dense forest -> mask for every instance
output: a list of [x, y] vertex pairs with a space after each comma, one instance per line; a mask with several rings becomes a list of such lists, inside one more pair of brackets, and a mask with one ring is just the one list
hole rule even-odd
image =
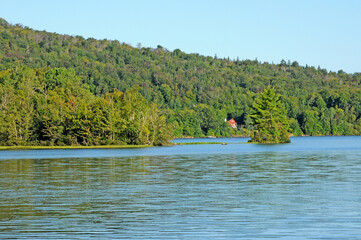
[[[139, 45], [135, 47], [115, 40], [99, 40], [33, 30], [18, 24], [13, 26], [0, 18], [0, 145], [27, 144], [86, 144], [162, 144], [172, 137], [193, 136], [217, 136], [248, 135], [253, 128], [251, 123], [250, 112], [254, 100], [263, 89], [269, 85], [275, 88], [286, 108], [288, 116], [291, 120], [290, 127], [294, 135], [353, 135], [361, 133], [361, 73], [348, 74], [342, 71], [334, 72], [311, 66], [300, 66], [296, 61], [292, 62], [283, 60], [278, 64], [262, 63], [256, 60], [233, 60], [185, 53], [178, 49], [170, 51], [160, 45], [155, 49]], [[236, 119], [238, 127], [233, 130], [225, 120]]]

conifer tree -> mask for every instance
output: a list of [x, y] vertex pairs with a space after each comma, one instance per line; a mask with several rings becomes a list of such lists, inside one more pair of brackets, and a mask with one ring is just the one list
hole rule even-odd
[[287, 112], [284, 105], [280, 100], [280, 95], [275, 93], [275, 89], [268, 86], [260, 93], [259, 97], [255, 99], [250, 116], [252, 121], [251, 123], [255, 128], [252, 134], [250, 142], [265, 143], [286, 143], [290, 142], [289, 135], [289, 120], [287, 116]]

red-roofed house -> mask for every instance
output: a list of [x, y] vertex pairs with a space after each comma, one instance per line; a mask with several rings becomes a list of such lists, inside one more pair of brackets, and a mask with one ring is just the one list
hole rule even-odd
[[233, 118], [228, 121], [228, 122], [232, 128], [237, 128], [237, 123]]

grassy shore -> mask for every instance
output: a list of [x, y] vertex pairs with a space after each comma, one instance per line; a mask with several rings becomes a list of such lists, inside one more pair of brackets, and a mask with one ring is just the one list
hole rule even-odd
[[178, 143], [174, 145], [198, 145], [213, 144], [224, 145], [241, 144], [253, 144], [255, 143], [247, 142], [230, 142], [232, 143], [228, 142], [187, 142], [183, 143]]
[[222, 144], [222, 142], [185, 142], [181, 143], [174, 144], [177, 145], [195, 145], [210, 144]]
[[[136, 148], [140, 148], [153, 147], [155, 146], [145, 145], [104, 145], [86, 146], [79, 145], [75, 146], [0, 146], [0, 151], [3, 150], [34, 150], [65, 149], [119, 149]], [[164, 145], [166, 146], [187, 145], [197, 145], [216, 144], [222, 145], [235, 144], [245, 144], [249, 142], [232, 143], [214, 142], [184, 142], [182, 143], [172, 143], [168, 145]]]
[[145, 145], [98, 145], [96, 146], [0, 146], [0, 150], [32, 150], [51, 149], [112, 149], [131, 148], [140, 148], [151, 147], [153, 146]]

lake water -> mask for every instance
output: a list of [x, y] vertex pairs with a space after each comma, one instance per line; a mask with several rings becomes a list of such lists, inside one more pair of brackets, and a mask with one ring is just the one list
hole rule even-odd
[[133, 149], [0, 151], [0, 239], [273, 239], [360, 239], [361, 233], [361, 137], [294, 137], [291, 144], [270, 145], [242, 144], [247, 138], [200, 139], [176, 139], [178, 143], [193, 141], [227, 142], [227, 145], [213, 144]]

